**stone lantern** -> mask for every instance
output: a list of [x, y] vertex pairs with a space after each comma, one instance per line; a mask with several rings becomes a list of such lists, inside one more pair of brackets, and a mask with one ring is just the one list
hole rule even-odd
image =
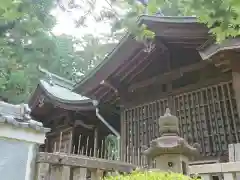
[[156, 160], [156, 169], [160, 170], [161, 171], [169, 171], [179, 173], [188, 174], [188, 169], [189, 159], [197, 155], [199, 150], [195, 147], [188, 144], [188, 142], [181, 137], [179, 135], [178, 119], [177, 117], [170, 114], [170, 110], [166, 108], [166, 112], [163, 117], [162, 115], [159, 119], [160, 135], [160, 137], [151, 141], [150, 146], [148, 149], [143, 152], [149, 159], [153, 159]]

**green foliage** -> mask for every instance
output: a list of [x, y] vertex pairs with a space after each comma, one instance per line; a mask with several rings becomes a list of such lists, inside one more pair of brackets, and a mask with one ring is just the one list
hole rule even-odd
[[171, 173], [167, 172], [166, 173], [160, 172], [144, 172], [136, 171], [130, 174], [120, 175], [120, 174], [116, 176], [107, 176], [104, 180], [138, 180], [177, 180], [175, 179], [180, 180], [196, 180], [196, 178], [191, 178], [182, 174], [175, 173]]
[[[50, 0], [39, 1], [21, 0], [5, 0], [0, 2], [0, 59], [1, 63], [0, 68], [1, 77], [0, 84], [0, 96], [8, 98], [12, 102], [20, 102], [27, 98], [32, 89], [37, 84], [31, 83], [35, 81], [37, 76], [36, 69], [37, 64], [47, 64], [46, 56], [51, 55], [50, 48], [54, 45], [50, 43], [50, 35], [46, 32], [54, 26], [54, 19], [49, 12], [51, 7], [53, 7], [53, 2]], [[31, 77], [28, 76], [33, 73]]]
[[186, 3], [187, 5], [185, 8], [182, 4], [183, 13], [187, 15], [192, 14], [193, 14], [197, 16], [199, 20], [199, 22], [206, 24], [211, 30], [210, 31], [216, 38], [217, 42], [220, 42], [229, 37], [236, 37], [240, 32], [239, 26], [240, 14], [239, 7], [240, 9], [240, 1], [236, 0], [220, 0], [216, 1], [198, 0], [182, 0], [181, 3]]
[[119, 154], [118, 141], [117, 137], [111, 134], [109, 135], [105, 138], [105, 148], [107, 151], [108, 158], [114, 160], [112, 159], [117, 159]]
[[[237, 37], [240, 33], [240, 10], [239, 12], [240, 6], [240, 0], [215, 0], [211, 1], [207, 0], [177, 0], [179, 1], [173, 0], [149, 0], [148, 7], [138, 3], [135, 3], [131, 0], [125, 0], [129, 5], [133, 7], [132, 9], [137, 9], [135, 8], [141, 9], [145, 8], [145, 12], [149, 15], [155, 15], [161, 8], [161, 13], [167, 16], [183, 15], [188, 16], [196, 16], [200, 23], [205, 23], [209, 29], [210, 27], [210, 33], [212, 33], [216, 39], [217, 42], [221, 42], [225, 39], [231, 37]], [[134, 16], [138, 16], [144, 13], [141, 11], [134, 11]], [[128, 27], [131, 32], [132, 27]]]
[[[27, 99], [35, 89], [41, 75], [38, 71], [37, 67], [40, 66], [58, 75], [74, 81], [78, 80], [86, 73], [102, 60], [107, 51], [113, 47], [109, 47], [105, 44], [100, 43], [99, 39], [92, 36], [84, 36], [81, 40], [77, 40], [70, 36], [65, 35], [55, 36], [51, 33], [52, 28], [56, 25], [55, 17], [52, 16], [50, 12], [57, 5], [62, 6], [55, 0], [5, 0], [0, 2], [0, 85], [0, 97], [8, 99], [10, 103], [18, 103], [29, 100]], [[91, 10], [95, 8], [89, 0], [88, 5], [89, 7], [87, 12], [91, 12]], [[71, 8], [80, 8], [70, 3]], [[76, 49], [76, 46], [80, 46], [82, 49]]]

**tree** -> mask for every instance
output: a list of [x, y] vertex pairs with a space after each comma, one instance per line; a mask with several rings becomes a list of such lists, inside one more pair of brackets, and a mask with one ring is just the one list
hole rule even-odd
[[133, 7], [132, 9], [137, 9], [136, 13], [139, 15], [143, 14], [144, 11], [148, 12], [148, 15], [154, 15], [160, 10], [158, 9], [164, 10], [165, 7], [169, 7], [162, 12], [163, 15], [171, 15], [173, 14], [167, 14], [165, 10], [174, 10], [173, 15], [179, 14], [179, 15], [192, 16], [196, 16], [200, 23], [206, 24], [210, 31], [216, 39], [217, 42], [220, 42], [227, 38], [231, 37], [235, 37], [239, 35], [240, 31], [240, 22], [239, 24], [240, 16], [240, 10], [239, 12], [240, 5], [240, 1], [236, 0], [215, 0], [211, 1], [205, 0], [178, 0], [180, 1], [172, 0], [150, 0], [146, 3], [141, 3], [144, 1], [140, 0], [137, 0], [142, 2], [137, 4], [136, 1], [130, 0], [125, 0], [129, 5]]
[[21, 0], [23, 1], [11, 0], [6, 0], [0, 2], [0, 13], [1, 17], [0, 22], [0, 55], [1, 60], [0, 73], [1, 73], [0, 80], [0, 93], [2, 97], [10, 98], [10, 102], [19, 102], [26, 98], [33, 87], [32, 81], [37, 77], [36, 68], [37, 64], [41, 61], [42, 64], [49, 64], [47, 56], [51, 56], [52, 52], [50, 50], [53, 45], [49, 31], [54, 24], [54, 19], [49, 13], [54, 4], [51, 0], [35, 1]]
[[[0, 3], [0, 13], [1, 17], [0, 22], [0, 89], [0, 95], [2, 98], [6, 98], [12, 103], [18, 103], [26, 101], [36, 87], [36, 86], [41, 75], [38, 70], [39, 65], [58, 75], [77, 82], [86, 73], [93, 68], [95, 64], [99, 63], [103, 58], [111, 47], [107, 45], [107, 41], [102, 43], [99, 38], [87, 35], [80, 40], [68, 35], [55, 36], [50, 32], [56, 23], [55, 17], [52, 16], [50, 12], [53, 8], [58, 7], [64, 8], [60, 1], [54, 0], [43, 0], [39, 1], [33, 0], [5, 0]], [[89, 3], [88, 8], [80, 7], [87, 9], [83, 12], [89, 12], [95, 7]], [[67, 5], [72, 8], [81, 8], [78, 6], [74, 6], [71, 2]], [[84, 22], [78, 21], [78, 26], [84, 26]], [[80, 16], [86, 18], [86, 15]]]

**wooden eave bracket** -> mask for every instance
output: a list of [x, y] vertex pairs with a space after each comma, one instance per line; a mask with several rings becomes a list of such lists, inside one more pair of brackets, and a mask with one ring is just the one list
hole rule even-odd
[[157, 76], [155, 76], [146, 80], [144, 80], [140, 82], [133, 84], [128, 88], [128, 92], [133, 92], [137, 89], [142, 88], [149, 86], [154, 83], [166, 83], [170, 81], [175, 80], [182, 76], [185, 73], [200, 69], [201, 69], [207, 66], [208, 64], [209, 63], [205, 61], [201, 61], [197, 63], [196, 63], [183, 67], [165, 73]]

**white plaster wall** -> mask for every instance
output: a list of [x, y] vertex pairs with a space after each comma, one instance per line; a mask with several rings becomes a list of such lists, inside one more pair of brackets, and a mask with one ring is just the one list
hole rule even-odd
[[21, 141], [11, 139], [1, 138], [0, 141], [0, 179], [3, 180], [31, 180], [28, 178], [29, 168], [28, 161], [31, 157], [30, 152], [31, 144]]
[[45, 133], [41, 133], [29, 128], [25, 128], [15, 127], [14, 125], [6, 124], [0, 124], [0, 180], [33, 180], [33, 173], [35, 170], [34, 166], [35, 162], [36, 152], [36, 145], [44, 143], [45, 137]]

